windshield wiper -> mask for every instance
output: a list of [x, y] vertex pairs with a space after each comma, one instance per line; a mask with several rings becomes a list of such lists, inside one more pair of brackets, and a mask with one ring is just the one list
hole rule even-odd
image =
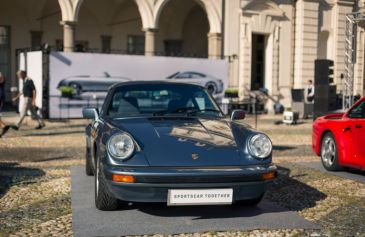
[[188, 114], [193, 111], [197, 109], [193, 107], [182, 107], [177, 109], [176, 109], [172, 111], [166, 110], [158, 111], [153, 113], [153, 116], [162, 116], [168, 114], [177, 114], [184, 113]]
[[216, 109], [211, 109], [207, 108], [209, 109], [196, 109], [192, 111], [187, 112], [190, 114], [195, 114], [203, 112], [212, 112], [219, 113], [220, 115], [220, 111]]
[[173, 110], [175, 111], [170, 111], [166, 110], [154, 112], [153, 115], [154, 116], [162, 116], [168, 114], [177, 114], [184, 113], [188, 116], [194, 115], [198, 113], [207, 112], [214, 112], [219, 114], [221, 113], [219, 110], [215, 109], [198, 109], [194, 107], [182, 107], [180, 108]]

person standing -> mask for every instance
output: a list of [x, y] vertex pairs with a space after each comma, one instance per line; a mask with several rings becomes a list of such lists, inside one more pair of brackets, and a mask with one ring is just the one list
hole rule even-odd
[[16, 101], [22, 94], [24, 97], [24, 99], [22, 107], [21, 106], [20, 116], [15, 128], [17, 130], [19, 129], [26, 115], [28, 110], [30, 110], [33, 119], [37, 120], [38, 122], [38, 126], [34, 129], [42, 129], [45, 125], [43, 121], [37, 113], [36, 110], [36, 90], [35, 86], [33, 82], [27, 75], [26, 71], [21, 70], [17, 72], [17, 77], [23, 81], [23, 88], [22, 92], [19, 92], [17, 96], [13, 98], [13, 101]]
[[313, 82], [314, 81], [310, 80], [309, 79], [308, 84], [305, 89], [305, 102], [310, 104], [314, 103], [315, 89], [313, 83]]

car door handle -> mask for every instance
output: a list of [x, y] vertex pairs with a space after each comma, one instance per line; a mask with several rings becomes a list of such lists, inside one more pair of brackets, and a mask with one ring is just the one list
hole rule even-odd
[[343, 129], [343, 133], [345, 133], [351, 130], [351, 127], [349, 126]]
[[355, 128], [362, 128], [362, 125], [355, 125]]

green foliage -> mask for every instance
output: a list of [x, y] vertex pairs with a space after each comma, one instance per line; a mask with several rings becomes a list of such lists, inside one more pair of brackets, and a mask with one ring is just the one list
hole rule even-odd
[[229, 88], [225, 90], [225, 94], [238, 94], [239, 92], [239, 90], [234, 88]]
[[60, 87], [59, 89], [62, 94], [67, 94], [72, 95], [74, 92], [74, 88], [69, 86], [62, 86], [64, 87]]

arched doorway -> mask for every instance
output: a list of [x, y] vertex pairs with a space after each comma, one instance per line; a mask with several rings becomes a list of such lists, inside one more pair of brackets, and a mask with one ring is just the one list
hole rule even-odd
[[209, 23], [206, 12], [200, 4], [193, 0], [179, 1], [181, 0], [170, 0], [164, 5], [158, 20], [158, 25], [159, 31], [157, 35], [157, 39], [156, 50], [158, 55], [159, 54], [170, 56], [199, 57], [204, 58], [208, 57], [208, 43]]
[[142, 54], [144, 53], [144, 33], [142, 30], [142, 21], [136, 2], [131, 0], [120, 0], [122, 1], [108, 0], [103, 1], [97, 0], [89, 0], [82, 3], [80, 10], [76, 30], [75, 51], [88, 52], [115, 53]]

